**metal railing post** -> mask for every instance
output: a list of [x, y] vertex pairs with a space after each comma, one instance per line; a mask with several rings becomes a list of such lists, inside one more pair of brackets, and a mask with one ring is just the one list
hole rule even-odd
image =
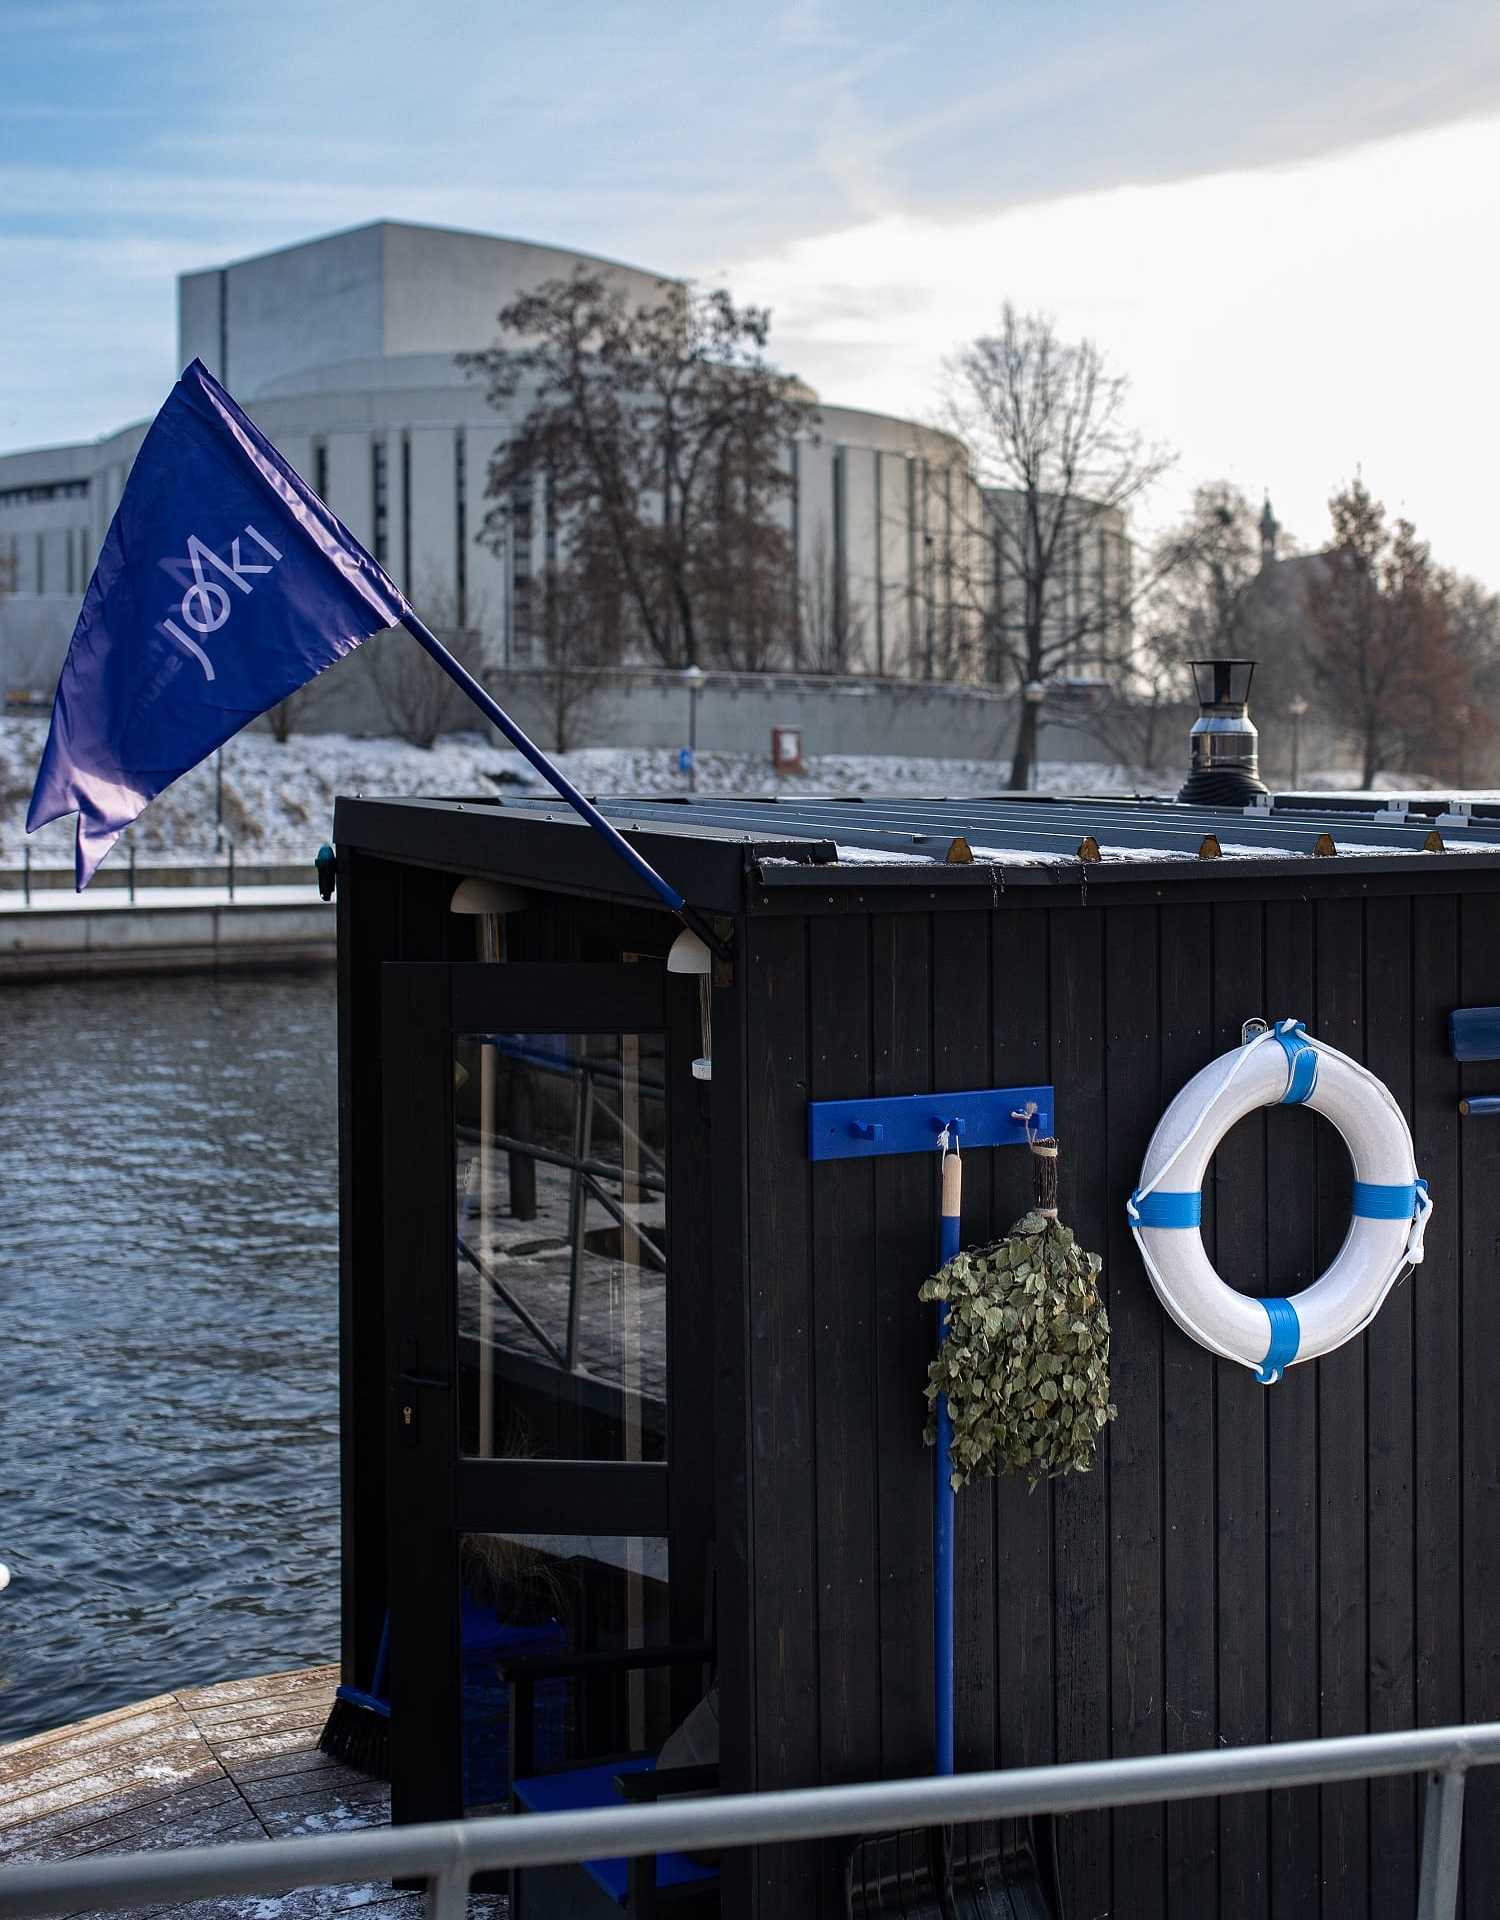
[[31, 848], [29, 842], [23, 847], [23, 900], [25, 905], [29, 907], [31, 903]]
[[1458, 1768], [1428, 1773], [1424, 1806], [1417, 1920], [1454, 1920], [1457, 1910], [1461, 1853], [1465, 1773]]
[[128, 848], [128, 898], [133, 904], [136, 899], [136, 850], [133, 842]]
[[235, 896], [235, 844], [230, 838], [227, 849], [227, 885], [228, 899], [232, 902]]
[[448, 1867], [435, 1876], [429, 1885], [425, 1909], [426, 1920], [466, 1920], [470, 1874], [467, 1867]]

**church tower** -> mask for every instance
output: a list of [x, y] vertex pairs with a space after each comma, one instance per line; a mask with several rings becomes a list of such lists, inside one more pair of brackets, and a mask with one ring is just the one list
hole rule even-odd
[[1261, 565], [1263, 570], [1274, 564], [1277, 558], [1277, 545], [1281, 526], [1275, 517], [1268, 494], [1264, 498], [1263, 510], [1259, 523], [1261, 543]]

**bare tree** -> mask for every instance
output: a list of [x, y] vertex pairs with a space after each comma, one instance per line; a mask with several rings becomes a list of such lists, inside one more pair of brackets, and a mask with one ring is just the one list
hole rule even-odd
[[323, 698], [326, 688], [325, 676], [320, 675], [269, 710], [266, 716], [267, 725], [277, 744], [286, 745], [294, 732], [305, 730], [311, 717]]
[[1496, 764], [1496, 716], [1500, 711], [1500, 598], [1475, 580], [1441, 570], [1436, 583], [1447, 615], [1447, 637], [1452, 650], [1464, 664], [1468, 687], [1445, 721], [1446, 755], [1435, 740], [1416, 749], [1422, 762], [1437, 772], [1451, 776], [1460, 787], [1474, 781], [1490, 786], [1500, 770]]
[[608, 581], [596, 580], [582, 560], [569, 567], [550, 570], [545, 581], [541, 611], [546, 657], [538, 671], [544, 691], [554, 749], [561, 754], [580, 744], [581, 732], [589, 720], [600, 717], [604, 702], [603, 670], [619, 659], [617, 627], [619, 615]]
[[[990, 678], [1013, 683], [1017, 691], [1060, 674], [1122, 674], [1133, 604], [1149, 583], [1132, 569], [1123, 535], [1124, 516], [1172, 462], [1126, 423], [1127, 384], [1092, 341], [1064, 342], [1045, 315], [1021, 312], [1007, 302], [998, 332], [976, 340], [949, 363], [948, 415], [953, 428], [966, 442], [990, 501], [985, 530], [995, 591], [985, 596], [986, 641]], [[1012, 787], [1028, 786], [1036, 754], [1038, 703], [1022, 700], [1010, 776]]]
[[766, 652], [769, 608], [777, 608], [782, 637], [790, 620], [791, 539], [777, 511], [791, 484], [785, 452], [796, 435], [811, 433], [815, 411], [806, 390], [767, 361], [769, 315], [763, 308], [737, 307], [723, 289], [704, 294], [664, 281], [654, 304], [633, 304], [611, 276], [580, 270], [570, 278], [551, 280], [511, 302], [498, 315], [501, 340], [490, 350], [458, 356], [460, 365], [485, 382], [490, 403], [505, 410], [524, 395], [527, 411], [491, 461], [487, 496], [493, 503], [479, 536], [500, 552], [505, 545], [516, 498], [544, 475], [555, 525], [570, 539], [583, 539], [602, 567], [607, 556], [628, 621], [625, 644], [670, 667], [697, 663], [705, 656], [729, 665]]
[[1362, 763], [1362, 783], [1369, 787], [1380, 770], [1404, 763], [1416, 732], [1430, 731], [1430, 721], [1416, 722], [1417, 713], [1454, 712], [1468, 683], [1467, 671], [1449, 639], [1448, 615], [1428, 550], [1408, 520], [1388, 527], [1384, 507], [1358, 479], [1330, 500], [1333, 542], [1309, 575], [1307, 587], [1308, 630], [1305, 667], [1328, 712], [1357, 741]]
[[[408, 634], [398, 629], [365, 643], [372, 662], [372, 678], [391, 730], [412, 745], [429, 750], [441, 733], [459, 728], [474, 711], [463, 694]], [[459, 622], [455, 594], [434, 572], [424, 580], [424, 591], [412, 597], [424, 620], [461, 665], [481, 678], [483, 608], [470, 605], [468, 622]]]
[[868, 619], [865, 608], [850, 595], [847, 582], [840, 577], [826, 527], [820, 524], [813, 542], [810, 567], [803, 571], [798, 582], [798, 662], [813, 672], [843, 674], [862, 665]]

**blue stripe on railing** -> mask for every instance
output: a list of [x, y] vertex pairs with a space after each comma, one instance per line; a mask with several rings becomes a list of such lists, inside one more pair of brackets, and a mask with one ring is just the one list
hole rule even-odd
[[1280, 1104], [1300, 1104], [1307, 1100], [1316, 1087], [1318, 1066], [1316, 1049], [1305, 1037], [1302, 1023], [1298, 1022], [1290, 1031], [1278, 1029], [1275, 1037], [1286, 1055], [1288, 1066], [1288, 1083]]
[[1265, 1358], [1256, 1374], [1263, 1384], [1274, 1384], [1295, 1358], [1300, 1345], [1300, 1323], [1293, 1303], [1282, 1296], [1262, 1299], [1270, 1326], [1270, 1341]]
[[1356, 1217], [1391, 1220], [1411, 1219], [1416, 1206], [1416, 1183], [1401, 1185], [1385, 1185], [1356, 1181], [1353, 1185], [1353, 1212]]
[[1154, 1191], [1143, 1195], [1138, 1191], [1131, 1196], [1136, 1212], [1132, 1220], [1137, 1227], [1168, 1228], [1197, 1228], [1201, 1223], [1201, 1192], [1196, 1190], [1186, 1191]]

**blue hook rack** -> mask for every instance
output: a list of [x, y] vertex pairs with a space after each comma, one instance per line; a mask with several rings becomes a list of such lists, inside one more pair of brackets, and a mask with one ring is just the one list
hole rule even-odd
[[808, 1155], [813, 1161], [933, 1151], [944, 1128], [953, 1129], [964, 1149], [1026, 1144], [1028, 1133], [1044, 1139], [1053, 1133], [1053, 1087], [1047, 1085], [808, 1103]]

